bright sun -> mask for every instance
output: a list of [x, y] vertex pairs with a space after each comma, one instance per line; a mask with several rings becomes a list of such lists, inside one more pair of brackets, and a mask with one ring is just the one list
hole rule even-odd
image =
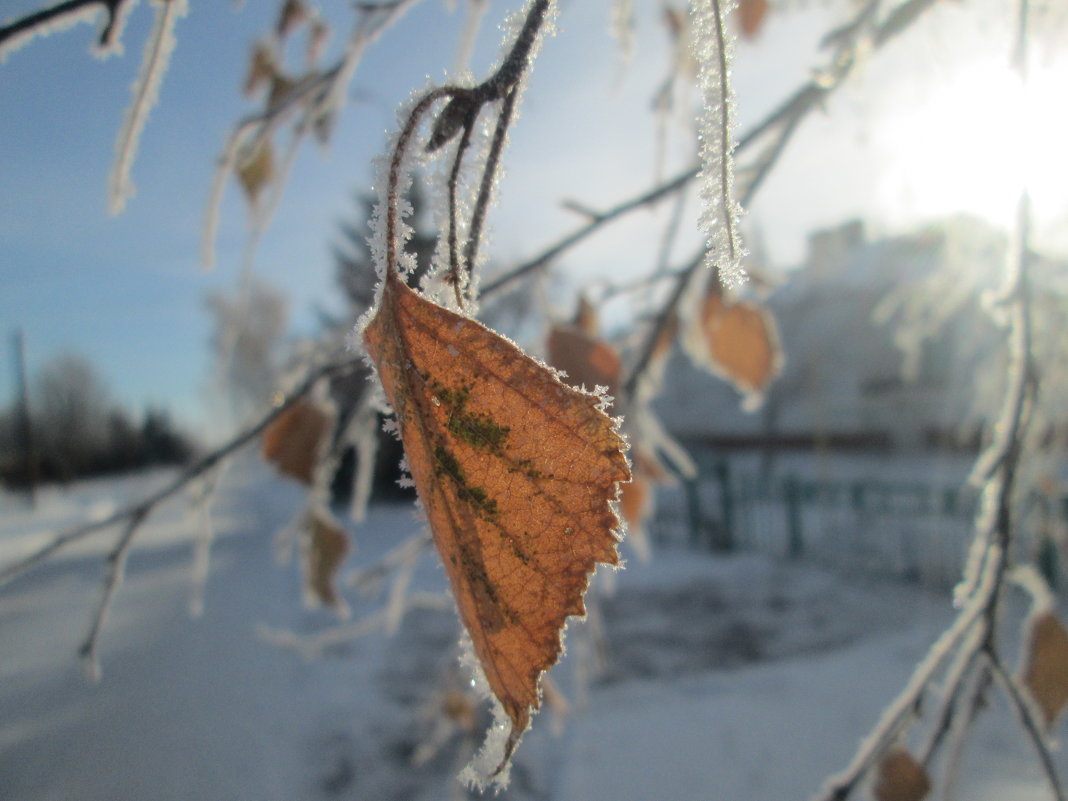
[[1047, 218], [1062, 216], [1068, 203], [1068, 67], [1063, 62], [1053, 67], [1033, 69], [1024, 90], [1017, 75], [1004, 64], [982, 63], [960, 68], [952, 78], [930, 88], [927, 102], [897, 115], [883, 129], [890, 155], [886, 182], [882, 188], [887, 205], [910, 217], [929, 217], [965, 210], [1002, 225], [1010, 222], [1023, 185], [1031, 192], [1034, 210]]

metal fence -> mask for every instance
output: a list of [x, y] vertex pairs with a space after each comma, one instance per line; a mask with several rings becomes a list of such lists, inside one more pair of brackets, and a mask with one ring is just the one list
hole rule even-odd
[[[977, 490], [962, 484], [940, 485], [931, 481], [878, 480], [870, 477], [809, 479], [793, 469], [768, 473], [724, 459], [701, 459], [697, 479], [663, 489], [658, 495], [656, 513], [650, 527], [654, 542], [723, 551], [754, 550], [786, 558], [809, 560], [857, 573], [891, 576], [939, 588], [951, 587], [957, 582], [971, 535], [979, 499]], [[1052, 534], [1054, 526], [1068, 526], [1068, 499], [1035, 495], [1028, 500], [1020, 524], [1028, 527], [1030, 536], [1026, 539], [1047, 579], [1056, 587], [1058, 579], [1058, 560]]]

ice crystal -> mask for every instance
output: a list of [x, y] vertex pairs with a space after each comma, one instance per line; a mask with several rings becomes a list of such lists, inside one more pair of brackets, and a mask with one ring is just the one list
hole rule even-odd
[[730, 83], [730, 71], [732, 58], [732, 41], [727, 31], [727, 21], [734, 4], [733, 0], [693, 0], [691, 7], [693, 26], [692, 43], [699, 66], [699, 80], [703, 103], [699, 117], [700, 195], [703, 205], [700, 217], [700, 226], [706, 238], [706, 262], [708, 266], [718, 268], [721, 279], [728, 286], [738, 283], [743, 277], [741, 261], [745, 254], [738, 229], [742, 209], [734, 196], [733, 177], [733, 159], [735, 115], [733, 92]]

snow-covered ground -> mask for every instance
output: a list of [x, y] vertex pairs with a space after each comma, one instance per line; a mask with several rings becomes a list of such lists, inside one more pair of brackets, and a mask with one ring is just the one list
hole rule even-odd
[[[337, 624], [332, 613], [302, 607], [299, 565], [278, 565], [274, 537], [300, 509], [301, 491], [248, 460], [234, 466], [213, 506], [217, 531], [203, 617], [188, 615], [196, 518], [181, 501], [163, 510], [143, 532], [102, 640], [103, 678], [97, 685], [86, 681], [76, 654], [101, 590], [102, 560], [114, 534], [76, 547], [0, 589], [0, 800], [42, 801], [370, 799], [374, 801], [465, 798], [453, 777], [482, 736], [486, 715], [481, 706], [472, 729], [464, 700], [465, 680], [456, 670], [457, 621], [451, 609], [432, 605], [410, 610], [393, 636], [377, 631], [327, 647], [316, 660], [268, 641], [265, 630], [306, 637]], [[709, 799], [728, 801], [804, 801], [830, 772], [840, 769], [953, 612], [945, 596], [869, 578], [856, 582], [811, 566], [750, 554], [722, 557], [671, 549], [595, 583], [591, 621], [570, 626], [567, 656], [552, 676], [565, 701], [548, 704], [519, 749], [508, 798], [562, 801]], [[1007, 707], [995, 700], [968, 741], [957, 797], [984, 801], [1034, 801], [1050, 797], [1027, 742]], [[41, 532], [84, 514], [94, 515], [166, 478], [155, 474], [47, 491], [33, 514], [14, 496], [0, 495], [0, 567], [41, 540]], [[356, 531], [351, 567], [373, 562], [420, 529], [410, 507], [379, 506]], [[429, 551], [419, 558], [410, 593], [443, 592], [444, 576]], [[353, 623], [381, 609], [388, 582], [377, 595], [349, 594]]]

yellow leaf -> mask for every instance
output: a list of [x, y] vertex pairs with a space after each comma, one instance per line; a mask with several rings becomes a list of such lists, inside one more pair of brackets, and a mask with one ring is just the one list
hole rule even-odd
[[1042, 711], [1047, 726], [1052, 725], [1068, 701], [1068, 634], [1060, 621], [1050, 612], [1043, 612], [1033, 617], [1028, 628], [1027, 651], [1023, 668], [1023, 681]]
[[264, 432], [262, 442], [262, 453], [265, 460], [273, 464], [279, 473], [293, 478], [307, 485], [311, 485], [320, 450], [329, 431], [331, 421], [328, 413], [310, 401], [302, 400], [292, 405], [270, 424]]
[[343, 612], [346, 608], [343, 601], [336, 593], [334, 585], [335, 577], [349, 550], [349, 540], [342, 527], [326, 511], [318, 510], [312, 514], [309, 522], [305, 552], [305, 584], [307, 596], [317, 602]]
[[898, 746], [889, 749], [880, 762], [874, 791], [875, 801], [921, 801], [930, 792], [930, 782], [924, 769], [905, 748]]
[[548, 369], [484, 326], [424, 299], [391, 273], [386, 279], [379, 307], [363, 336], [396, 417], [410, 470], [450, 581], [459, 612], [493, 695], [498, 699], [510, 725], [499, 772], [504, 767], [540, 703], [539, 680], [561, 653], [561, 633], [568, 616], [585, 614], [583, 595], [596, 563], [618, 564], [617, 518], [611, 504], [629, 473], [621, 437], [596, 396], [567, 387]]

